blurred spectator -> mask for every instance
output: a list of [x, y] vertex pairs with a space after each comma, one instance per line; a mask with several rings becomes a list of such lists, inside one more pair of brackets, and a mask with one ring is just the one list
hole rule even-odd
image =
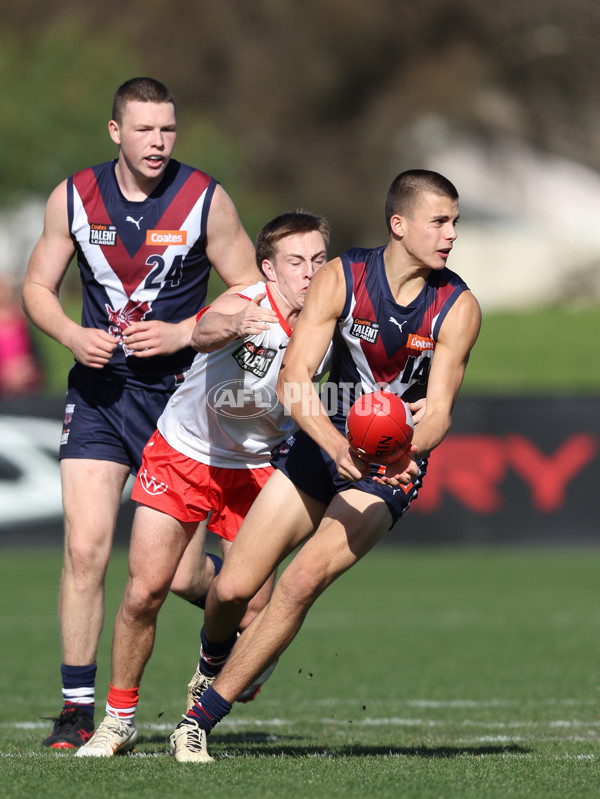
[[33, 352], [27, 320], [17, 300], [17, 288], [15, 280], [8, 274], [0, 273], [0, 396], [14, 396], [33, 393], [39, 390], [42, 384], [42, 373]]

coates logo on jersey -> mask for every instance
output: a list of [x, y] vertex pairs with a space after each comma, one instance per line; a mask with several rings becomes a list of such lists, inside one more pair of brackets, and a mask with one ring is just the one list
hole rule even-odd
[[165, 493], [168, 489], [168, 485], [165, 483], [160, 481], [156, 478], [148, 473], [146, 469], [143, 469], [139, 474], [139, 482], [145, 492], [153, 496]]
[[409, 336], [406, 346], [406, 348], [420, 353], [428, 351], [433, 351], [435, 348], [435, 341], [430, 338], [413, 334]]
[[207, 395], [207, 405], [219, 415], [231, 418], [250, 418], [262, 416], [268, 413], [278, 405], [278, 399], [274, 389], [269, 386], [258, 387], [245, 385], [244, 379], [233, 379], [221, 383], [211, 388]]
[[362, 319], [356, 318], [353, 322], [350, 332], [351, 335], [361, 339], [369, 343], [374, 344], [378, 338], [379, 332], [379, 325], [378, 323], [368, 319]]
[[[146, 301], [135, 301], [129, 300], [123, 308], [115, 310], [111, 308], [108, 304], [105, 304], [109, 319], [108, 333], [122, 340], [122, 332], [130, 326], [133, 322], [142, 321], [151, 308], [151, 304]], [[123, 348], [126, 355], [130, 355], [133, 351], [127, 348], [123, 344]]]
[[91, 245], [112, 246], [116, 246], [117, 240], [117, 228], [113, 225], [97, 223], [90, 223], [90, 232], [89, 241]]
[[168, 246], [171, 245], [185, 245], [187, 242], [187, 231], [183, 230], [161, 230], [153, 229], [146, 232], [146, 245], [153, 245]]

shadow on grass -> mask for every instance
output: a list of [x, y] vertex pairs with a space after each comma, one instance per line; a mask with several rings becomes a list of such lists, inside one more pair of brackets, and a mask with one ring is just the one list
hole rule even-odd
[[[530, 748], [515, 744], [470, 746], [459, 745], [453, 746], [373, 746], [301, 744], [305, 737], [301, 736], [261, 733], [230, 733], [219, 735], [211, 734], [208, 740], [211, 754], [216, 756], [237, 757], [324, 757], [337, 758], [377, 756], [395, 756], [440, 759], [467, 756], [477, 757], [510, 754], [526, 754], [532, 752]], [[147, 745], [158, 744], [161, 750], [168, 747], [168, 738], [160, 735], [148, 735], [138, 738], [138, 745]]]

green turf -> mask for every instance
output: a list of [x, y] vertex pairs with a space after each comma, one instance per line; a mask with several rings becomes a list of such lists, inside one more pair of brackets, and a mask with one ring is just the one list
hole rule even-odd
[[[437, 797], [465, 799], [488, 797], [600, 797], [599, 721], [600, 685], [598, 579], [600, 555], [597, 551], [409, 550], [379, 547], [321, 597], [256, 702], [235, 709], [208, 739], [216, 763], [202, 766], [176, 764], [167, 754], [167, 739], [184, 707], [185, 687], [197, 657], [200, 611], [172, 597], [161, 611], [156, 647], [144, 677], [137, 719], [140, 737], [136, 755], [98, 761], [45, 751], [39, 743], [51, 726], [39, 718], [58, 712], [59, 656], [55, 603], [61, 553], [1, 551], [0, 785], [2, 797], [179, 797], [219, 795], [225, 797]], [[117, 551], [108, 578], [108, 614], [111, 624], [126, 574], [125, 554]], [[98, 716], [103, 708], [108, 679], [109, 624], [99, 654]]]
[[480, 336], [473, 350], [466, 374], [463, 391], [500, 396], [515, 394], [599, 394], [600, 387], [600, 307], [591, 306], [586, 308], [553, 308], [517, 313], [484, 313]]

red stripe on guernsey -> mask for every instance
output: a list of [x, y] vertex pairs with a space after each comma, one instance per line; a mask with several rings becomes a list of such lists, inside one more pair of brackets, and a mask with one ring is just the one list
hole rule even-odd
[[[385, 348], [380, 330], [375, 343], [370, 343], [361, 339], [360, 345], [365, 361], [376, 383], [391, 383], [404, 368], [408, 355], [404, 347], [388, 354]], [[355, 303], [352, 313], [354, 319], [363, 319], [373, 320], [377, 319], [377, 314], [373, 305], [363, 278], [366, 274], [363, 263], [352, 264], [355, 289]]]
[[[148, 256], [157, 254], [162, 255], [169, 245], [143, 244], [134, 255], [142, 254], [142, 258], [137, 260], [137, 266], [120, 239], [117, 232], [117, 240], [114, 246], [100, 245], [102, 250], [110, 261], [111, 266], [129, 297], [147, 275], [150, 269], [146, 262]], [[206, 189], [210, 182], [210, 176], [198, 171], [193, 171], [178, 191], [176, 200], [170, 203], [164, 214], [153, 227], [158, 230], [179, 230], [184, 223], [199, 197]], [[113, 224], [100, 194], [96, 189], [96, 179], [92, 167], [74, 175], [73, 183], [81, 199], [88, 221], [92, 223]], [[190, 246], [195, 242], [187, 242]]]
[[449, 298], [456, 290], [456, 286], [451, 284], [442, 285], [436, 290], [434, 302], [423, 309], [421, 320], [412, 317], [409, 325], [410, 333], [402, 332], [397, 325], [389, 321], [389, 312], [393, 308], [385, 305], [375, 309], [368, 290], [364, 263], [354, 263], [352, 267], [355, 288], [354, 292], [355, 304], [352, 310], [352, 316], [354, 320], [364, 319], [373, 321], [379, 319], [380, 326], [376, 340], [372, 343], [363, 339], [359, 341], [364, 360], [362, 366], [370, 371], [376, 383], [392, 385], [402, 374], [409, 358], [418, 359], [431, 356], [432, 348], [416, 348], [409, 345], [414, 336], [427, 340], [433, 340], [435, 320]]

